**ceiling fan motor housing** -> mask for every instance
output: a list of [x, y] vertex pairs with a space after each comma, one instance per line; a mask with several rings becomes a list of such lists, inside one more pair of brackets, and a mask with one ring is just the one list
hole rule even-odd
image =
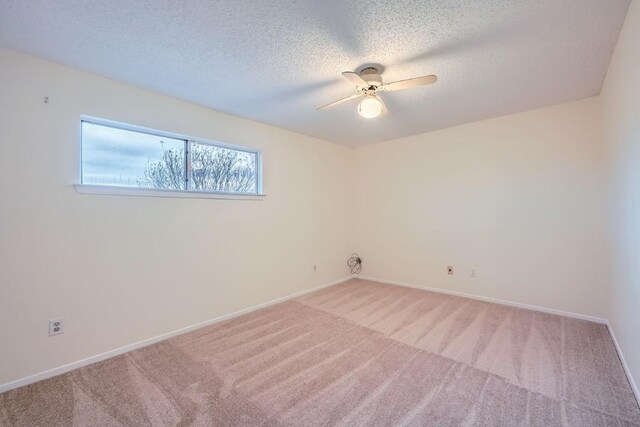
[[361, 70], [360, 74], [361, 78], [371, 85], [378, 87], [382, 85], [382, 78], [377, 69], [373, 67], [368, 67]]

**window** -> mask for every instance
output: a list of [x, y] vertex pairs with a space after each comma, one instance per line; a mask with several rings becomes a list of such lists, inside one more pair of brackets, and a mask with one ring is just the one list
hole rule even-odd
[[158, 191], [247, 195], [261, 195], [261, 181], [260, 170], [261, 156], [260, 151], [184, 137], [162, 132], [93, 119], [83, 119], [81, 123], [81, 180], [82, 186], [120, 188], [131, 188]]

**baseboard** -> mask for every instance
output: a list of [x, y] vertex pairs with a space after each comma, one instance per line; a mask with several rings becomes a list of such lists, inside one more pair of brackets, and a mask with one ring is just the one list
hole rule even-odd
[[504, 305], [552, 314], [594, 322], [604, 324], [608, 323], [606, 319], [554, 309], [537, 306], [489, 297], [448, 290], [440, 288], [425, 286], [409, 283], [358, 275], [352, 277], [365, 280], [394, 285], [425, 290], [433, 292], [457, 296]]
[[625, 372], [631, 388], [635, 397], [637, 403], [640, 408], [640, 391], [633, 377], [627, 364], [621, 349], [616, 338], [615, 334], [611, 326], [607, 321], [607, 326], [615, 348], [618, 354], [621, 363]]
[[637, 385], [632, 376], [619, 345], [613, 330], [605, 319], [520, 303], [437, 288], [359, 275], [353, 275], [303, 291], [279, 298], [254, 306], [221, 316], [167, 333], [115, 349], [36, 374], [0, 385], [0, 393], [63, 374], [72, 370], [114, 357], [167, 339], [182, 334], [248, 313], [316, 291], [325, 288], [339, 284], [353, 278], [424, 290], [463, 297], [477, 300], [532, 310], [606, 324], [636, 399], [640, 403], [640, 392]]
[[74, 362], [20, 379], [16, 380], [0, 385], [0, 393], [63, 374], [78, 368], [102, 361], [167, 339], [182, 334], [229, 319], [289, 300], [318, 290], [339, 284], [353, 278], [350, 276], [303, 291], [279, 298], [260, 304], [189, 326], [170, 332], [134, 343]]

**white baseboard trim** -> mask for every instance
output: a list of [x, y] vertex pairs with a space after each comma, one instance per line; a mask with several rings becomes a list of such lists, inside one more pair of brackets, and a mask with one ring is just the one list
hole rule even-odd
[[358, 275], [352, 277], [365, 280], [394, 285], [425, 290], [433, 292], [451, 295], [504, 305], [537, 311], [552, 314], [573, 318], [590, 321], [603, 324], [608, 324], [607, 320], [602, 318], [558, 310], [516, 302], [477, 295], [454, 291], [433, 287], [420, 285], [409, 283], [390, 280]]
[[167, 339], [182, 334], [248, 313], [273, 305], [310, 293], [325, 288], [339, 284], [353, 278], [349, 276], [344, 278], [303, 291], [279, 298], [260, 304], [202, 322], [176, 330], [118, 348], [96, 355], [26, 377], [6, 383], [0, 385], [0, 393], [63, 374], [72, 370], [111, 358]]
[[607, 325], [615, 347], [636, 399], [640, 405], [640, 391], [629, 369], [612, 328], [606, 319], [589, 316], [509, 301], [492, 298], [403, 282], [382, 279], [358, 275], [353, 275], [303, 291], [279, 298], [254, 306], [221, 316], [167, 333], [112, 350], [36, 374], [0, 385], [0, 393], [4, 392], [69, 372], [69, 371], [117, 356], [170, 338], [182, 334], [248, 313], [298, 297], [315, 291], [342, 283], [353, 278], [436, 292], [521, 308], [597, 322]]
[[607, 321], [607, 326], [615, 348], [618, 354], [621, 363], [623, 367], [637, 403], [640, 408], [640, 391], [632, 375], [625, 359], [614, 332], [612, 327]]

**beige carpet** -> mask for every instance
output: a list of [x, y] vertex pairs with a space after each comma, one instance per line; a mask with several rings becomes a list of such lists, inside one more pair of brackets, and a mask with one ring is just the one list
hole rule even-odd
[[0, 424], [27, 426], [83, 425], [368, 425], [466, 425], [517, 426], [526, 425], [623, 426], [640, 425], [640, 413], [605, 325], [429, 292], [357, 280], [353, 280], [306, 296], [223, 322], [47, 380], [0, 395]]

